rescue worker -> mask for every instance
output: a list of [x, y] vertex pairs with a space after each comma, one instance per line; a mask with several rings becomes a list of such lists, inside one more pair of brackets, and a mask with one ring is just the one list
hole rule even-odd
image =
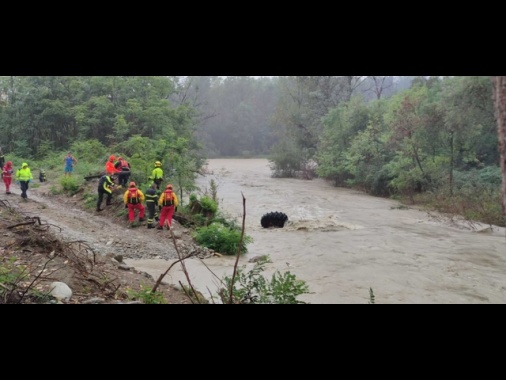
[[156, 187], [159, 191], [160, 189], [160, 187], [163, 180], [164, 173], [162, 168], [161, 167], [161, 163], [160, 161], [156, 161], [155, 163], [155, 167], [152, 172], [151, 176], [156, 185]]
[[167, 224], [169, 229], [171, 228], [172, 220], [174, 212], [177, 208], [178, 204], [178, 199], [176, 195], [173, 191], [173, 188], [171, 184], [168, 184], [165, 190], [161, 195], [159, 199], [159, 204], [162, 208], [158, 227], [156, 228], [159, 230], [163, 230], [164, 224], [168, 223]]
[[11, 194], [10, 190], [10, 186], [12, 182], [12, 178], [13, 170], [12, 163], [13, 162], [9, 161], [2, 168], [2, 178], [4, 182], [6, 190], [6, 194]]
[[100, 208], [103, 200], [104, 194], [108, 195], [107, 196], [106, 201], [106, 206], [112, 205], [112, 190], [115, 185], [113, 179], [108, 174], [102, 176], [99, 180], [98, 187], [98, 195], [97, 206], [96, 211], [99, 212], [104, 210]]
[[116, 158], [114, 155], [111, 155], [106, 163], [105, 168], [106, 175], [112, 176], [113, 175], [117, 173], [119, 173], [120, 170], [116, 169], [114, 165], [114, 162]]
[[129, 163], [121, 157], [118, 157], [118, 161], [114, 166], [118, 171], [118, 175], [119, 187], [127, 187], [128, 179], [129, 181], [131, 167]]
[[154, 222], [155, 218], [158, 220], [157, 216], [159, 195], [157, 191], [156, 183], [153, 182], [146, 192], [145, 195], [146, 201], [146, 205], [148, 210], [147, 223], [147, 229], [155, 228]]
[[129, 217], [130, 227], [133, 223], [135, 218], [135, 209], [139, 210], [139, 222], [144, 221], [145, 207], [141, 204], [145, 201], [145, 196], [141, 190], [137, 188], [135, 182], [130, 182], [128, 190], [125, 193], [123, 198], [125, 206], [128, 208], [129, 213]]
[[30, 168], [29, 168], [27, 163], [23, 163], [22, 168], [17, 170], [16, 177], [16, 181], [20, 184], [21, 192], [21, 197], [25, 200], [27, 200], [27, 193], [26, 193], [29, 187], [29, 183], [33, 182], [33, 177]]

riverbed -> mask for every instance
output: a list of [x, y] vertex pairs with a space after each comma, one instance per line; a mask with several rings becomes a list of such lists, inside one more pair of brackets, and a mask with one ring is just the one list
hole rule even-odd
[[[201, 190], [209, 190], [211, 179], [216, 183], [220, 209], [241, 223], [243, 214], [243, 195], [246, 201], [246, 232], [254, 241], [248, 245], [248, 252], [241, 257], [240, 265], [250, 269], [254, 264], [247, 262], [257, 256], [268, 255], [272, 261], [264, 272], [267, 278], [275, 272], [289, 272], [308, 284], [311, 293], [300, 296], [300, 300], [314, 304], [366, 304], [371, 302], [370, 291], [374, 294], [374, 303], [395, 304], [464, 304], [471, 303], [500, 304], [506, 302], [506, 232], [504, 228], [460, 221], [402, 205], [394, 200], [375, 197], [353, 190], [335, 187], [321, 179], [308, 180], [272, 178], [268, 160], [263, 159], [211, 159], [207, 169], [208, 175], [198, 179]], [[202, 262], [192, 259], [186, 264], [192, 282], [205, 296], [211, 299], [224, 275], [231, 275], [235, 257], [210, 258]], [[168, 268], [165, 260], [130, 260], [128, 263], [157, 277]], [[289, 218], [284, 228], [262, 228], [260, 221], [262, 215], [274, 211], [284, 212]], [[181, 271], [173, 271], [166, 280], [177, 284], [186, 280]]]

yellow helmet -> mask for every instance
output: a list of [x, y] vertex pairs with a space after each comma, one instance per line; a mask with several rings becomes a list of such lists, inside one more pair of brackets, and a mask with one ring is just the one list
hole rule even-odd
[[161, 162], [160, 161], [156, 161], [155, 164], [155, 166], [158, 166], [156, 167], [161, 166]]

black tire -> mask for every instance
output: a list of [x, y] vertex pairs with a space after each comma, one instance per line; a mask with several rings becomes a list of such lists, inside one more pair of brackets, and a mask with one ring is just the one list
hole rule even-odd
[[285, 224], [288, 219], [288, 217], [285, 213], [279, 212], [269, 212], [271, 213], [264, 214], [261, 219], [261, 226], [264, 228], [268, 228], [272, 227], [279, 228], [283, 228]]

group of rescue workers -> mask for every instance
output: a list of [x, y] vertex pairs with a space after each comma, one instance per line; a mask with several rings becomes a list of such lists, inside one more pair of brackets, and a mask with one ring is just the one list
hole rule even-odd
[[[139, 211], [139, 223], [144, 221], [147, 206], [147, 228], [156, 228], [162, 231], [164, 227], [171, 228], [173, 216], [178, 206], [178, 199], [171, 184], [167, 184], [162, 193], [161, 188], [164, 174], [161, 162], [157, 161], [149, 179], [152, 183], [145, 194], [137, 187], [135, 182], [129, 182], [131, 166], [123, 157], [118, 157], [116, 162], [116, 157], [111, 154], [105, 166], [105, 175], [101, 176], [98, 183], [98, 196], [96, 212], [104, 211], [101, 206], [105, 195], [107, 206], [112, 205], [112, 199], [113, 189], [127, 188], [122, 199], [127, 209], [130, 226], [135, 222], [135, 210]], [[16, 182], [20, 187], [22, 200], [27, 200], [27, 192], [29, 185], [33, 180], [33, 176], [27, 163], [22, 163], [21, 168], [16, 171]], [[0, 149], [0, 167], [2, 171], [2, 178], [5, 184], [6, 194], [11, 194], [10, 188], [14, 172], [13, 164], [11, 160], [4, 164], [4, 156]], [[64, 159], [66, 176], [70, 176], [77, 161], [70, 151]], [[45, 182], [45, 172], [41, 170], [40, 182]], [[158, 227], [154, 224], [158, 221]], [[118, 184], [114, 183], [117, 178]]]
[[[128, 216], [131, 227], [135, 220], [135, 210], [138, 210], [139, 222], [145, 221], [146, 208], [147, 206], [147, 229], [155, 228], [155, 221], [159, 222], [156, 228], [162, 231], [165, 225], [169, 229], [171, 228], [174, 212], [177, 211], [178, 199], [171, 184], [167, 185], [163, 192], [160, 189], [163, 179], [163, 172], [160, 161], [155, 161], [155, 166], [149, 179], [153, 181], [145, 194], [138, 188], [135, 182], [130, 182], [127, 187], [130, 176], [131, 166], [123, 157], [118, 157], [117, 161], [115, 164], [116, 157], [112, 154], [106, 163], [105, 168], [106, 173], [99, 179], [98, 186], [98, 197], [96, 211], [98, 212], [102, 211], [101, 206], [104, 196], [106, 196], [106, 206], [112, 205], [112, 197], [113, 189], [117, 189], [126, 188], [123, 198], [125, 208], [128, 208]], [[117, 178], [118, 184], [114, 183]], [[142, 204], [145, 203], [146, 207]]]

